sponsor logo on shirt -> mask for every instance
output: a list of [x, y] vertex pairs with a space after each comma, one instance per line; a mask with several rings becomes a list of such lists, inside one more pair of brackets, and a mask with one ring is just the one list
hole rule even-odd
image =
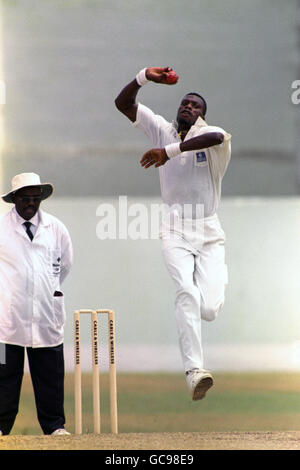
[[197, 163], [199, 163], [206, 162], [207, 160], [205, 152], [201, 151], [203, 152], [197, 152], [196, 155]]

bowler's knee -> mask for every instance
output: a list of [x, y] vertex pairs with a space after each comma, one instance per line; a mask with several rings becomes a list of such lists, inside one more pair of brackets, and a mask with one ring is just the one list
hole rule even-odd
[[205, 304], [201, 306], [201, 318], [207, 321], [213, 321], [216, 319], [224, 304], [224, 300], [217, 302], [210, 302]]

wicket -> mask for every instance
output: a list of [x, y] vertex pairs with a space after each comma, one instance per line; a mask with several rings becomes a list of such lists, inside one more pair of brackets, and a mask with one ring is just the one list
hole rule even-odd
[[82, 434], [82, 397], [81, 374], [81, 359], [80, 336], [80, 314], [91, 314], [91, 333], [92, 355], [92, 375], [93, 397], [93, 416], [94, 434], [100, 434], [100, 392], [99, 371], [98, 348], [98, 314], [108, 314], [108, 336], [109, 358], [109, 372], [110, 394], [110, 414], [111, 432], [116, 434], [118, 433], [117, 410], [117, 395], [116, 372], [115, 349], [115, 318], [114, 311], [109, 309], [89, 310], [76, 310], [74, 314], [74, 351], [75, 355], [74, 359], [75, 367], [75, 434]]

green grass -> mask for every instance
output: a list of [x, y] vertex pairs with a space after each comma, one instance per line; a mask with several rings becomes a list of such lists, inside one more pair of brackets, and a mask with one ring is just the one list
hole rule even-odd
[[[188, 394], [183, 374], [118, 374], [118, 404], [119, 432], [141, 432], [238, 431], [273, 431], [300, 430], [300, 374], [284, 373], [237, 373], [215, 374], [215, 385], [208, 393], [206, 399], [193, 403]], [[30, 378], [26, 375], [23, 385], [19, 413], [12, 434], [42, 434], [36, 418], [35, 406]], [[86, 374], [83, 378], [83, 432], [92, 432], [92, 410], [91, 377]], [[74, 431], [74, 414], [73, 375], [66, 376], [65, 389], [65, 409], [67, 421], [66, 427], [72, 432]], [[109, 409], [108, 376], [104, 374], [101, 378], [101, 402], [102, 432], [110, 432]]]

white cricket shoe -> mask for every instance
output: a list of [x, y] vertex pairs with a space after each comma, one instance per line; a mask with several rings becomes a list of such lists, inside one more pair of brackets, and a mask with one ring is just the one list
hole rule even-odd
[[206, 393], [213, 385], [213, 378], [210, 372], [206, 370], [202, 369], [195, 369], [197, 370], [192, 370], [187, 373], [186, 379], [189, 390], [193, 400], [196, 401], [204, 398]]
[[70, 435], [70, 433], [63, 428], [59, 429], [58, 429], [51, 433], [51, 435], [55, 436], [64, 435]]

